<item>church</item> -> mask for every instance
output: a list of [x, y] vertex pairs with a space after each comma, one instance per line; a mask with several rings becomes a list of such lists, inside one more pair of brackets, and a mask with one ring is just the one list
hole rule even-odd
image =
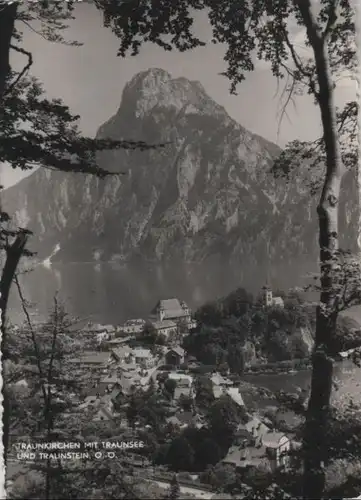
[[158, 321], [170, 320], [178, 324], [179, 322], [183, 321], [187, 324], [191, 323], [191, 311], [188, 306], [184, 302], [174, 298], [172, 299], [160, 300], [152, 311], [151, 314], [151, 319], [154, 319]]
[[284, 302], [282, 298], [283, 297], [273, 297], [273, 293], [271, 288], [267, 285], [265, 285], [262, 289], [261, 296], [264, 307], [277, 307], [284, 308]]

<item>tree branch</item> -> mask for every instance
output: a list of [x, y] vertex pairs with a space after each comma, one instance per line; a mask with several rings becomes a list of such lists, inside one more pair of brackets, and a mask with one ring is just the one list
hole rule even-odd
[[327, 38], [330, 32], [335, 24], [337, 20], [337, 16], [336, 12], [338, 4], [339, 4], [339, 0], [333, 0], [330, 2], [329, 9], [329, 14], [327, 24], [324, 31], [322, 35], [323, 40], [326, 41]]
[[4, 95], [6, 95], [12, 91], [12, 90], [29, 69], [33, 63], [33, 60], [31, 52], [26, 51], [26, 50], [11, 44], [10, 48], [18, 52], [27, 56], [28, 58], [28, 62], [21, 72], [18, 75], [14, 82], [4, 91]]
[[284, 26], [282, 30], [285, 42], [290, 51], [292, 58], [297, 70], [298, 70], [300, 74], [304, 76], [308, 81], [311, 89], [314, 95], [317, 97], [317, 93], [314, 82], [312, 79], [312, 75], [308, 72], [306, 70], [303, 65], [301, 60], [288, 36], [287, 30]]
[[5, 330], [6, 330], [6, 314], [10, 290], [20, 259], [24, 253], [26, 244], [28, 240], [29, 234], [27, 231], [21, 231], [16, 237], [13, 243], [5, 248], [6, 254], [6, 260], [1, 277], [0, 284], [0, 302], [2, 331], [3, 335], [2, 344], [3, 360], [8, 358]]

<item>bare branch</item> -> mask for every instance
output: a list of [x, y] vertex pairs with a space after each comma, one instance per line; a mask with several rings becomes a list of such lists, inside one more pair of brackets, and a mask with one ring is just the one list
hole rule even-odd
[[286, 28], [283, 28], [282, 32], [283, 32], [284, 39], [288, 48], [289, 48], [293, 61], [299, 73], [307, 79], [311, 89], [314, 95], [317, 96], [317, 92], [315, 86], [315, 84], [312, 78], [312, 74], [307, 71], [304, 66], [300, 57], [297, 53], [292, 43], [289, 38], [288, 33]]
[[290, 88], [288, 88], [288, 86], [287, 81], [282, 92], [281, 97], [281, 101], [283, 96], [287, 93], [288, 94], [286, 100], [283, 105], [281, 110], [280, 117], [278, 123], [277, 137], [279, 137], [281, 125], [284, 117], [288, 117], [287, 112], [287, 108], [290, 102], [291, 102], [295, 105], [294, 99], [293, 98], [293, 94], [295, 90], [296, 84], [296, 80], [293, 75], [291, 71], [286, 65], [282, 64], [287, 73], [287, 76], [291, 78], [292, 82]]
[[26, 319], [26, 322], [30, 332], [33, 344], [36, 357], [37, 365], [40, 377], [42, 381], [42, 390], [45, 403], [47, 398], [45, 387], [43, 384], [44, 376], [41, 364], [40, 352], [36, 337], [36, 334], [33, 327], [29, 312], [26, 304], [26, 300], [23, 294], [19, 280], [16, 274], [14, 280], [16, 286], [18, 291], [19, 297], [21, 301], [21, 306]]
[[52, 373], [53, 363], [54, 359], [56, 343], [58, 331], [58, 304], [56, 296], [54, 298], [54, 314], [53, 329], [51, 355], [49, 362], [48, 371], [48, 382], [49, 384], [51, 379]]
[[4, 95], [10, 93], [20, 80], [25, 74], [29, 69], [33, 63], [33, 60], [31, 52], [26, 51], [26, 50], [11, 44], [10, 47], [11, 48], [16, 51], [25, 55], [28, 57], [28, 62], [21, 72], [18, 75], [14, 82], [4, 91]]

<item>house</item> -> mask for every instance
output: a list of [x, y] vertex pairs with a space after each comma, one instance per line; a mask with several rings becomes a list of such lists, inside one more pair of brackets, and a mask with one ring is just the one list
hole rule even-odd
[[153, 309], [151, 313], [150, 318], [156, 321], [170, 320], [178, 324], [184, 324], [189, 325], [192, 320], [191, 315], [191, 311], [185, 302], [179, 300], [175, 298], [171, 298], [173, 299], [160, 300]]
[[171, 372], [168, 374], [168, 378], [176, 381], [178, 387], [191, 387], [193, 383], [193, 377], [189, 375], [184, 374], [184, 373]]
[[93, 404], [102, 399], [107, 398], [112, 402], [116, 400], [119, 395], [122, 391], [122, 387], [121, 384], [120, 379], [112, 380], [114, 379], [104, 379], [94, 387], [91, 388], [87, 393], [85, 399], [85, 403], [89, 404]]
[[225, 388], [217, 385], [213, 385], [212, 387], [213, 395], [215, 399], [219, 399], [221, 396], [225, 394]]
[[121, 347], [126, 344], [135, 337], [129, 336], [126, 337], [122, 337], [109, 340], [108, 339], [105, 343], [104, 341], [104, 346], [111, 350], [114, 348]]
[[115, 361], [122, 363], [125, 361], [132, 361], [133, 359], [133, 353], [131, 348], [127, 346], [121, 346], [123, 347], [112, 348], [111, 353]]
[[220, 386], [232, 386], [233, 384], [234, 383], [230, 380], [224, 377], [218, 373], [213, 373], [210, 379], [213, 385]]
[[193, 399], [195, 395], [193, 390], [192, 387], [184, 386], [177, 386], [174, 391], [174, 400], [178, 401], [181, 397], [191, 398]]
[[136, 372], [140, 369], [139, 368], [137, 364], [133, 362], [128, 362], [126, 359], [122, 364], [117, 367], [117, 371], [122, 374], [127, 373], [131, 373]]
[[289, 453], [291, 446], [291, 439], [283, 433], [271, 431], [268, 427], [261, 422], [259, 418], [253, 417], [248, 423], [238, 425], [234, 443], [227, 455], [225, 463], [233, 463], [238, 468], [253, 465], [259, 465], [259, 459], [266, 460], [269, 467], [274, 471], [281, 467], [286, 467], [289, 463], [290, 458]]
[[242, 427], [248, 431], [253, 438], [256, 446], [263, 442], [263, 437], [267, 434], [271, 432], [271, 429], [262, 422], [258, 417], [254, 416], [252, 419], [245, 424], [241, 424], [237, 427], [241, 428]]
[[97, 407], [96, 412], [92, 419], [94, 421], [108, 421], [106, 422], [112, 421], [116, 416], [116, 414], [113, 401], [112, 400], [111, 395], [106, 395], [98, 401], [96, 407]]
[[291, 443], [289, 438], [284, 433], [276, 432], [272, 432], [264, 435], [262, 439], [263, 446], [266, 448], [267, 455], [272, 471], [274, 471], [281, 467], [287, 467], [290, 459], [289, 454], [291, 447]]
[[95, 421], [104, 421], [108, 422], [113, 421], [113, 417], [114, 418], [111, 412], [109, 412], [106, 408], [102, 407], [98, 409], [94, 416], [92, 420]]
[[112, 325], [105, 325], [89, 323], [84, 327], [84, 330], [94, 338], [94, 336], [99, 343], [105, 340], [106, 339], [110, 339], [115, 333], [115, 327]]
[[236, 446], [232, 446], [229, 450], [225, 458], [221, 462], [221, 463], [233, 466], [236, 470], [240, 470], [248, 468], [255, 467], [266, 466], [268, 462], [266, 451], [265, 447], [253, 447], [245, 448]]
[[184, 363], [185, 352], [183, 348], [179, 347], [176, 347], [171, 349], [167, 352], [165, 357], [166, 363], [167, 364], [179, 367], [180, 365]]
[[105, 377], [100, 380], [100, 384], [103, 384], [109, 388], [107, 389], [112, 389], [118, 385], [119, 385], [120, 381], [118, 377], [114, 377], [114, 376], [112, 377]]
[[145, 349], [137, 348], [132, 351], [132, 356], [136, 364], [143, 368], [147, 369], [151, 368], [155, 365], [156, 361], [150, 350], [151, 349]]
[[98, 343], [100, 343], [110, 338], [110, 334], [109, 333], [105, 331], [106, 332], [101, 332], [96, 334], [95, 337]]
[[135, 385], [135, 380], [131, 377], [126, 377], [123, 375], [120, 379], [120, 384], [121, 390], [124, 395], [126, 395], [130, 394], [132, 390]]
[[90, 368], [94, 370], [104, 371], [113, 363], [113, 359], [110, 352], [95, 352], [93, 353], [87, 353], [79, 358], [75, 358], [69, 361], [72, 364], [77, 365], [84, 369], [85, 368]]
[[172, 336], [177, 334], [178, 332], [178, 327], [176, 323], [174, 321], [170, 320], [163, 320], [161, 321], [155, 321], [151, 322], [151, 324], [155, 330], [157, 334], [157, 335], [161, 335], [165, 337], [167, 339]]
[[280, 297], [273, 297], [273, 293], [271, 288], [267, 285], [262, 288], [261, 294], [261, 298], [262, 302], [265, 307], [277, 307], [284, 308], [284, 302], [282, 298]]
[[192, 412], [181, 412], [176, 415], [171, 416], [167, 419], [167, 423], [171, 424], [176, 427], [179, 427], [180, 429], [184, 429], [192, 425], [200, 429], [203, 425], [199, 416], [200, 415], [195, 415], [194, 416]]
[[116, 336], [127, 334], [132, 334], [134, 335], [142, 333], [143, 330], [146, 323], [144, 319], [130, 319], [125, 322], [121, 327], [119, 327], [116, 333]]

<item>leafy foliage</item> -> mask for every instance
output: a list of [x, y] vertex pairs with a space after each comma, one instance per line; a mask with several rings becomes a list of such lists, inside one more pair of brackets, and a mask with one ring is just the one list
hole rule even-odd
[[97, 165], [97, 151], [123, 148], [131, 150], [155, 148], [142, 142], [122, 140], [93, 139], [82, 137], [77, 123], [79, 116], [72, 114], [67, 106], [59, 99], [50, 100], [44, 97], [44, 89], [38, 80], [33, 77], [24, 77], [15, 87], [12, 92], [5, 96], [2, 113], [0, 115], [0, 133], [2, 138], [0, 153], [2, 160], [9, 163], [12, 168], [19, 168], [25, 170], [40, 166], [50, 169], [65, 172], [76, 172], [92, 174], [101, 178], [110, 175], [120, 175], [126, 172], [108, 172]]
[[[230, 91], [235, 94], [237, 87], [255, 67], [255, 59], [267, 61], [273, 74], [279, 81], [285, 81], [284, 95], [286, 100], [282, 116], [286, 113], [285, 108], [295, 94], [308, 93], [318, 102], [320, 98], [316, 63], [312, 50], [309, 35], [305, 30], [304, 16], [308, 3], [284, 0], [272, 2], [264, 0], [245, 1], [223, 0], [189, 0], [185, 2], [161, 2], [157, 0], [131, 0], [124, 2], [96, 0], [95, 4], [103, 13], [105, 26], [110, 27], [120, 41], [119, 56], [138, 55], [144, 43], [152, 43], [168, 51], [174, 49], [183, 51], [203, 46], [207, 43], [224, 44], [226, 69], [222, 74], [230, 81]], [[357, 65], [354, 12], [350, 1], [320, 0], [315, 22], [327, 45], [331, 75], [335, 86], [341, 78], [349, 77], [355, 74]], [[325, 151], [323, 136], [311, 143], [299, 141], [291, 142], [273, 168], [275, 175], [298, 176], [302, 165], [303, 175], [308, 168], [308, 182], [312, 191], [318, 191], [324, 170]], [[357, 157], [357, 102], [351, 101], [337, 111], [338, 131], [341, 144], [343, 162], [349, 168], [355, 168]], [[212, 37], [209, 41], [201, 39], [193, 32], [197, 11], [204, 11], [207, 15], [212, 31]], [[306, 50], [300, 51], [294, 40], [295, 35], [303, 35]]]
[[297, 358], [306, 358], [309, 354], [309, 349], [302, 337], [300, 329], [304, 328], [312, 333], [314, 325], [314, 309], [306, 304], [302, 299], [292, 291], [284, 295], [284, 308], [276, 307], [264, 308], [261, 302], [252, 302], [249, 294], [244, 289], [239, 289], [227, 296], [214, 302], [205, 304], [195, 314], [199, 326], [189, 336], [184, 339], [184, 345], [188, 352], [205, 364], [215, 364], [220, 366], [226, 361], [232, 373], [242, 373], [249, 364], [258, 360], [279, 361]]

